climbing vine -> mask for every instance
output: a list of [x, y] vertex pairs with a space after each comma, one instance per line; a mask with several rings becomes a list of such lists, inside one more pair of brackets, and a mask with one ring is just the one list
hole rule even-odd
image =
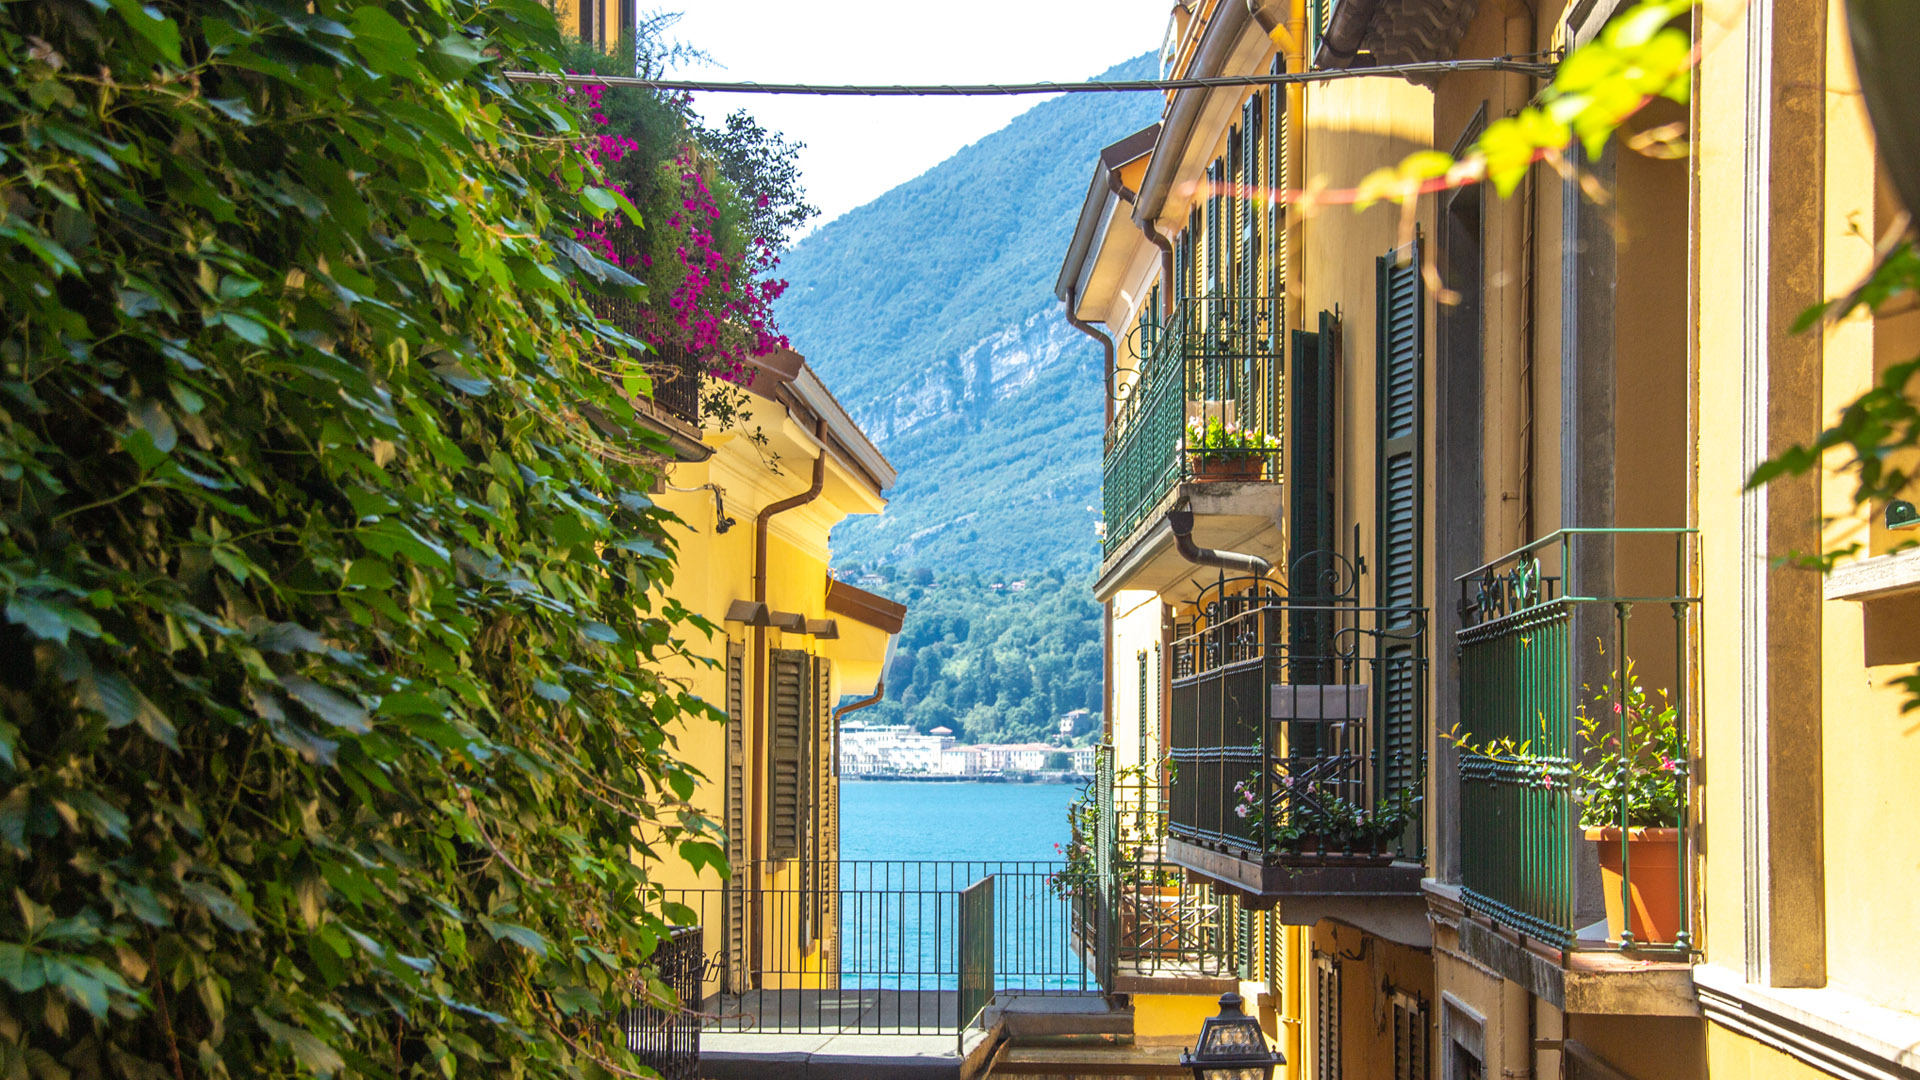
[[558, 70], [561, 45], [550, 11], [534, 0], [393, 3], [143, 0], [53, 0], [0, 6], [0, 608], [0, 1077], [633, 1076], [612, 1019], [640, 993], [662, 996], [645, 963], [672, 915], [648, 870], [667, 857], [720, 865], [710, 825], [686, 804], [698, 777], [675, 756], [672, 731], [712, 712], [661, 671], [693, 663], [681, 638], [712, 629], [662, 596], [672, 574], [665, 514], [647, 498], [656, 447], [628, 396], [646, 391], [634, 341], [590, 316], [587, 293], [643, 298], [637, 276], [593, 250], [599, 223], [639, 216], [581, 149], [583, 112], [555, 90], [509, 85], [504, 69]]

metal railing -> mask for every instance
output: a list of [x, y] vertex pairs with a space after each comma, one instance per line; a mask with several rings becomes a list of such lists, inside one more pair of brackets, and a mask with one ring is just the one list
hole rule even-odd
[[[655, 406], [692, 427], [699, 428], [702, 419], [700, 394], [705, 365], [684, 347], [673, 343], [663, 343], [651, 347], [641, 362], [652, 381], [652, 401]], [[589, 293], [588, 306], [600, 320], [613, 324], [631, 337], [640, 338], [645, 317], [643, 304], [628, 297]], [[633, 265], [640, 255], [637, 230], [623, 229], [613, 233], [612, 242], [615, 252], [624, 264]]]
[[[1284, 300], [1280, 297], [1184, 297], [1164, 325], [1150, 320], [1137, 327], [1128, 344], [1137, 364], [1132, 381], [1107, 389], [1118, 398], [1114, 419], [1105, 436], [1102, 489], [1107, 552], [1117, 550], [1175, 484], [1195, 478], [1279, 481], [1281, 465]], [[1255, 449], [1202, 449], [1190, 439], [1190, 428], [1204, 429], [1215, 422], [1268, 444]]]
[[997, 875], [988, 875], [962, 890], [958, 904], [959, 926], [958, 1017], [962, 1030], [974, 1023], [992, 1002], [996, 988], [995, 921], [994, 917]]
[[675, 929], [667, 940], [658, 946], [652, 959], [660, 982], [673, 991], [678, 1001], [678, 1008], [643, 1001], [623, 1017], [622, 1026], [628, 1048], [647, 1067], [656, 1071], [663, 1080], [693, 1080], [698, 1071], [705, 958], [702, 927], [694, 926]]
[[[1111, 879], [1105, 890], [1115, 912], [1111, 933], [1116, 973], [1137, 976], [1250, 978], [1254, 945], [1242, 905], [1234, 895], [1214, 888], [1165, 858], [1168, 815], [1160, 784], [1129, 769], [1127, 777], [1111, 780], [1093, 794], [1112, 805], [1117, 849], [1110, 861]], [[1089, 942], [1097, 927], [1083, 926], [1076, 929]]]
[[1174, 642], [1169, 759], [1172, 771], [1169, 834], [1264, 863], [1384, 861], [1422, 858], [1422, 785], [1425, 768], [1427, 654], [1425, 608], [1360, 606], [1353, 600], [1353, 569], [1337, 555], [1315, 553], [1304, 557], [1327, 572], [1293, 575], [1294, 581], [1317, 584], [1322, 595], [1285, 595], [1281, 585], [1268, 579], [1224, 579], [1203, 593], [1195, 627]]
[[1663, 947], [1681, 952], [1691, 948], [1687, 830], [1692, 722], [1686, 671], [1700, 600], [1690, 592], [1694, 529], [1569, 529], [1556, 532], [1456, 579], [1460, 590], [1459, 670], [1461, 811], [1460, 842], [1463, 899], [1470, 909], [1558, 948]]
[[[970, 1023], [962, 998], [963, 985], [963, 925], [971, 931], [971, 944], [980, 941], [979, 908], [963, 915], [963, 892], [990, 879], [991, 993], [1068, 995], [1100, 993], [1098, 975], [1084, 964], [1073, 943], [1076, 897], [1060, 895], [1055, 886], [1063, 862], [840, 861], [836, 890], [789, 885], [791, 864], [774, 862], [735, 871], [744, 929], [739, 941], [721, 944], [707, 962], [709, 990], [704, 1020], [709, 1029], [772, 1032], [908, 1033], [955, 1032]], [[669, 891], [667, 898], [687, 921], [719, 926], [730, 887]]]

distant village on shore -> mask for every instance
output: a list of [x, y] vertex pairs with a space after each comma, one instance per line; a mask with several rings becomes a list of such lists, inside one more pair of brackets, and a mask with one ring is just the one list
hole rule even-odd
[[845, 720], [839, 727], [838, 761], [841, 779], [862, 780], [998, 781], [1017, 782], [1075, 782], [1092, 776], [1095, 750], [1091, 744], [1072, 746], [1077, 728], [1087, 725], [1088, 710], [1075, 710], [1060, 718], [1059, 730], [1051, 742], [967, 745], [959, 743], [950, 727], [936, 727], [923, 734], [910, 725], [881, 725]]

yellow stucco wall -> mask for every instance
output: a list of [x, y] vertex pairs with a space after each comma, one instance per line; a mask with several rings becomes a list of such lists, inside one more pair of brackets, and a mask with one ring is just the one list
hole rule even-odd
[[1795, 1058], [1756, 1041], [1709, 1023], [1705, 1033], [1705, 1054], [1707, 1075], [1717, 1080], [1743, 1080], [1747, 1078], [1764, 1078], [1768, 1080], [1828, 1080], [1830, 1074], [1817, 1070]]

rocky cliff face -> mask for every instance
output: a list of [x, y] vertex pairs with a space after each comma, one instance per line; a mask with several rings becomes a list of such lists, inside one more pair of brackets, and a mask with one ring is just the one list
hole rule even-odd
[[[793, 284], [776, 309], [782, 327], [901, 472], [885, 517], [848, 521], [833, 536], [837, 563], [1017, 577], [1044, 570], [1084, 574], [1095, 562], [1101, 396], [1098, 346], [1068, 326], [1051, 291], [1100, 148], [1158, 119], [1152, 95], [1068, 95], [1042, 103], [935, 168], [813, 232], [785, 257], [782, 270]], [[1104, 79], [1151, 75], [1154, 58], [1144, 55], [1104, 73]]]
[[1088, 340], [1065, 323], [1060, 306], [1052, 304], [977, 341], [951, 362], [909, 377], [890, 398], [867, 402], [852, 412], [872, 438], [883, 447], [893, 440], [959, 413], [984, 417], [996, 406], [1044, 379], [1075, 377], [1069, 369], [1084, 363]]

